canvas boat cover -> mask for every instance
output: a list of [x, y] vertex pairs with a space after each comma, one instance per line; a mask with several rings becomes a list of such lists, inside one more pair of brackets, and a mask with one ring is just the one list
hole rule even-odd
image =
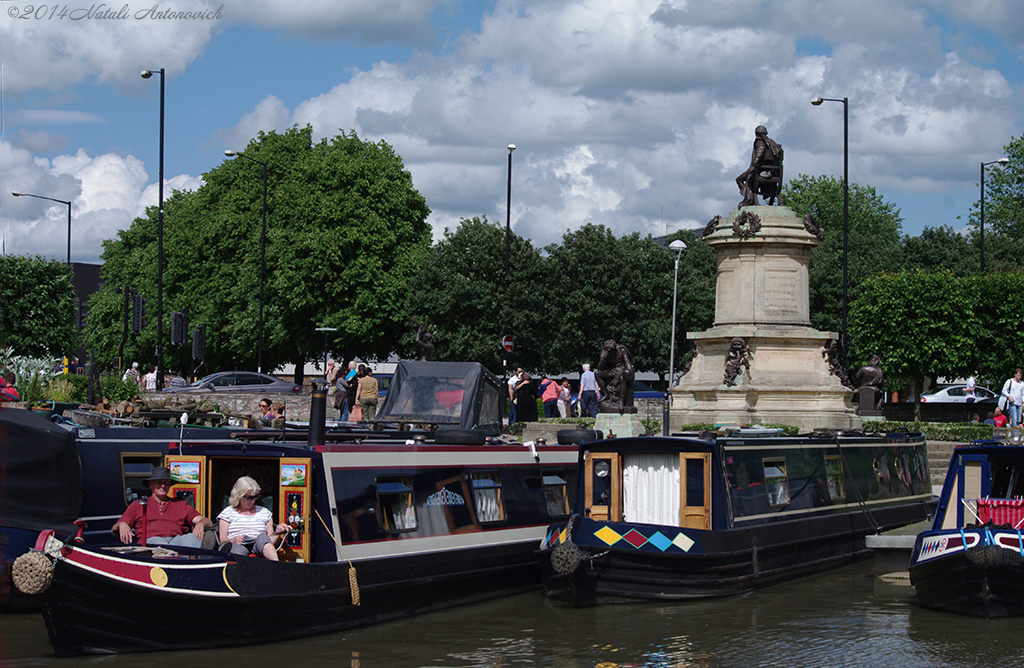
[[37, 531], [52, 529], [68, 534], [77, 530], [73, 523], [80, 513], [82, 497], [81, 467], [74, 434], [29, 410], [10, 408], [0, 408], [0, 528], [16, 528]]
[[432, 423], [451, 428], [480, 431], [490, 435], [501, 434], [501, 381], [478, 362], [448, 362], [402, 361], [398, 366], [383, 403], [377, 413], [377, 419], [382, 421]]

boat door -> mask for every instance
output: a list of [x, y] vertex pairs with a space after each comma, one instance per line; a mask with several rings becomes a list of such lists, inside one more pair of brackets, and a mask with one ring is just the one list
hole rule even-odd
[[619, 453], [587, 453], [585, 467], [585, 505], [591, 519], [607, 521], [622, 521], [621, 489], [621, 462]]
[[166, 465], [171, 472], [172, 484], [168, 494], [173, 498], [185, 500], [201, 514], [207, 515], [206, 505], [207, 493], [207, 460], [205, 456], [166, 455], [165, 460]]
[[682, 489], [680, 491], [680, 527], [704, 530], [710, 530], [711, 526], [711, 453], [680, 452], [680, 477]]
[[282, 551], [282, 559], [287, 560], [309, 562], [311, 552], [310, 538], [311, 530], [310, 521], [311, 505], [313, 502], [312, 489], [313, 475], [311, 458], [281, 457], [280, 464], [277, 523], [284, 523], [292, 526], [292, 531], [286, 534]]
[[[958, 461], [957, 482], [950, 495], [950, 503], [956, 502], [957, 506], [956, 511], [957, 527], [964, 527], [966, 522], [977, 522], [977, 499], [988, 496], [990, 492], [990, 467], [988, 457], [984, 455], [960, 455]], [[950, 516], [949, 510], [947, 506], [946, 517]]]

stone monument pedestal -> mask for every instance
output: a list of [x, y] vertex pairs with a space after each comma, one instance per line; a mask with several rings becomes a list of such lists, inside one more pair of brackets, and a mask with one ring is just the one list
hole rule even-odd
[[639, 416], [636, 412], [626, 413], [599, 413], [595, 419], [594, 429], [602, 432], [605, 438], [616, 437], [616, 438], [637, 436], [647, 433], [641, 422]]
[[[808, 264], [810, 250], [821, 242], [803, 220], [785, 206], [752, 206], [731, 212], [704, 241], [717, 250], [716, 324], [708, 331], [688, 334], [697, 349], [689, 371], [672, 390], [671, 428], [676, 431], [684, 423], [788, 424], [809, 432], [815, 428], [848, 429], [861, 427], [852, 403], [852, 390], [843, 385], [841, 379], [831, 373], [825, 352], [827, 342], [839, 338], [835, 333], [818, 331], [809, 326]], [[725, 378], [731, 341], [742, 337], [749, 351], [735, 378]]]

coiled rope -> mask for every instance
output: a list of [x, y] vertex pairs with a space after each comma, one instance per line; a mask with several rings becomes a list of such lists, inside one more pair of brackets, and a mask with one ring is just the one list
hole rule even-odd
[[358, 584], [356, 569], [342, 547], [342, 545], [335, 536], [315, 507], [314, 511], [328, 533], [334, 541], [345, 560], [349, 563], [348, 579], [349, 579], [351, 597], [353, 606], [360, 606], [361, 600]]

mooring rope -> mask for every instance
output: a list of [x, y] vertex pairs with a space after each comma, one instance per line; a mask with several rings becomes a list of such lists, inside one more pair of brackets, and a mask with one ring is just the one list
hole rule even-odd
[[358, 584], [356, 569], [352, 562], [347, 556], [342, 546], [316, 508], [313, 510], [337, 546], [342, 555], [349, 565], [348, 575], [353, 606], [360, 606], [361, 600]]

